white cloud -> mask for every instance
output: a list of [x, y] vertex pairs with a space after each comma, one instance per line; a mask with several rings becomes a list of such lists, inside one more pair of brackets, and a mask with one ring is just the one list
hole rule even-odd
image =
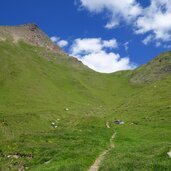
[[125, 42], [124, 45], [125, 50], [126, 52], [129, 48], [129, 42]]
[[170, 41], [171, 39], [171, 0], [151, 0], [151, 5], [144, 9], [141, 16], [137, 18], [136, 25], [136, 33], [139, 34], [149, 33], [149, 35], [144, 39], [143, 43], [147, 44], [151, 42], [152, 41], [160, 40], [164, 42]]
[[142, 40], [143, 44], [147, 45], [148, 44], [153, 40], [153, 36], [151, 35], [147, 36], [143, 41]]
[[73, 45], [72, 46], [71, 50], [73, 55], [84, 54], [90, 53], [94, 53], [98, 52], [104, 48], [116, 48], [118, 46], [117, 43], [116, 39], [107, 40], [103, 40], [100, 38], [87, 38], [81, 39], [79, 38], [75, 40]]
[[156, 47], [160, 47], [161, 46], [161, 42], [158, 41], [155, 43]]
[[55, 43], [62, 48], [68, 45], [68, 42], [65, 40], [61, 40], [60, 37], [54, 36], [53, 35], [50, 39]]
[[117, 27], [119, 23], [117, 22], [119, 21], [111, 21], [109, 22], [105, 25], [106, 30], [107, 29], [112, 29], [116, 27], [116, 25]]
[[165, 42], [171, 41], [171, 0], [150, 0], [150, 5], [146, 7], [141, 6], [138, 2], [138, 0], [84, 0], [80, 0], [81, 6], [91, 12], [97, 13], [106, 12], [110, 14], [109, 16], [107, 24], [106, 23], [105, 28], [110, 29], [117, 27], [121, 22], [125, 22], [127, 24], [131, 25], [136, 34], [143, 34], [147, 35], [142, 42], [145, 44], [152, 42], [160, 41], [160, 43]]
[[129, 70], [134, 68], [134, 66], [130, 64], [129, 58], [121, 58], [119, 54], [112, 53], [108, 53], [102, 50], [103, 51], [96, 52], [98, 53], [93, 53], [83, 56], [84, 57], [80, 59], [83, 63], [84, 64], [88, 66], [92, 69], [98, 72], [106, 73], [110, 73], [122, 70]]
[[61, 39], [60, 38], [55, 36], [52, 36], [50, 39], [54, 42], [56, 43], [57, 42]]
[[107, 23], [105, 27], [109, 29], [116, 27], [121, 21], [122, 20], [126, 21], [128, 23], [134, 19], [140, 14], [142, 9], [141, 9], [140, 5], [136, 2], [136, 0], [98, 0], [80, 0], [81, 4], [81, 6], [87, 9], [91, 12], [99, 13], [105, 11], [103, 10], [107, 10], [110, 14], [110, 21]]
[[72, 44], [72, 49], [71, 47], [72, 53], [73, 55], [77, 55], [81, 53], [90, 53], [97, 52], [101, 50], [103, 45], [101, 43], [101, 39], [99, 38], [93, 38], [89, 39], [89, 38], [80, 39], [81, 38], [75, 40], [73, 46]]
[[115, 48], [119, 45], [118, 44], [116, 39], [112, 39], [110, 40], [106, 40], [102, 41], [103, 45], [103, 47], [114, 48]]
[[121, 58], [120, 55], [113, 52], [107, 52], [107, 50], [111, 50], [117, 48], [118, 45], [116, 39], [107, 40], [103, 40], [100, 38], [86, 38], [82, 39], [78, 38], [80, 39], [76, 39], [71, 47], [71, 55], [77, 58], [81, 61], [86, 65], [92, 69], [98, 72], [109, 73], [121, 70], [126, 70], [135, 68], [135, 66], [131, 64], [129, 58], [125, 57], [126, 58]]
[[64, 47], [68, 45], [68, 42], [65, 40], [61, 40], [56, 43], [61, 47]]

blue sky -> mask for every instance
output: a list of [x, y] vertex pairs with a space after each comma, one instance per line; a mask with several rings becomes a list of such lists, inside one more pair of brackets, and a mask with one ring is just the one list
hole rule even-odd
[[131, 69], [147, 62], [160, 53], [166, 51], [171, 50], [171, 0], [89, 0], [9, 0], [0, 0], [0, 9], [1, 13], [0, 18], [0, 25], [15, 25], [29, 23], [35, 23], [50, 37], [66, 51], [70, 54], [80, 59], [83, 63], [100, 72], [111, 72], [124, 69]]

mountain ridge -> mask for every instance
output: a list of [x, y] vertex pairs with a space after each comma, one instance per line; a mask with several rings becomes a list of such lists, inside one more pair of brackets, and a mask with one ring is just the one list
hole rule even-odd
[[130, 82], [140, 84], [148, 83], [156, 81], [161, 79], [171, 74], [171, 51], [167, 51], [167, 52], [162, 53], [156, 57], [151, 60], [151, 61], [146, 64], [143, 65], [139, 67], [134, 70], [131, 77]]
[[[2, 41], [11, 39], [15, 44], [19, 41], [24, 41], [24, 42], [34, 46], [38, 46], [46, 49], [63, 57], [65, 57], [65, 61], [70, 60], [73, 65], [83, 66], [86, 68], [88, 67], [83, 64], [83, 63], [76, 58], [72, 57], [70, 57], [58, 46], [53, 42], [50, 39], [43, 31], [39, 29], [38, 25], [37, 25], [33, 23], [27, 23], [29, 24], [25, 24], [14, 26], [0, 26], [0, 40]], [[167, 52], [163, 53], [162, 53], [158, 56], [152, 59], [151, 61], [144, 65], [140, 66], [132, 71], [132, 73], [130, 77], [130, 83], [136, 84], [147, 83], [151, 82], [156, 81], [168, 75], [171, 71], [171, 57], [170, 51]], [[48, 56], [45, 52], [42, 56]], [[166, 58], [165, 59], [165, 54], [170, 55]], [[164, 61], [166, 62], [161, 62]]]
[[40, 29], [39, 29], [38, 25], [37, 25], [33, 23], [27, 23], [29, 24], [25, 24], [14, 26], [0, 26], [0, 40], [12, 39], [15, 42], [21, 41], [21, 40], [32, 45], [37, 46], [43, 47], [51, 51], [59, 54], [66, 55], [66, 54], [61, 48], [51, 41], [47, 35]]

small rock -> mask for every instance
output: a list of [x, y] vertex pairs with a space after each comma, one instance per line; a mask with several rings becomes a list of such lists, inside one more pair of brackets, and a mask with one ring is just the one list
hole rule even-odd
[[171, 157], [171, 151], [167, 152], [167, 153], [170, 159]]
[[54, 122], [51, 123], [52, 128], [57, 128], [57, 124]]
[[113, 123], [117, 124], [121, 125], [125, 123], [124, 122], [120, 120], [113, 121], [115, 122]]
[[45, 162], [44, 163], [44, 164], [48, 164], [52, 161], [50, 160]]
[[133, 122], [129, 125], [138, 125], [138, 123], [137, 122]]
[[15, 154], [13, 155], [8, 155], [7, 158], [12, 158], [16, 159], [20, 158], [20, 156]]
[[18, 155], [13, 155], [12, 158], [17, 159], [21, 156]]
[[52, 122], [51, 125], [54, 126], [55, 124], [55, 122]]
[[25, 170], [24, 166], [21, 166], [18, 171], [24, 171]]

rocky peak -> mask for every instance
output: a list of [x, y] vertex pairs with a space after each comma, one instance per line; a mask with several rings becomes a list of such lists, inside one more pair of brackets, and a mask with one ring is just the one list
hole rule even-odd
[[39, 28], [36, 24], [30, 23], [32, 24], [27, 24], [15, 26], [0, 26], [0, 38], [1, 42], [3, 40], [9, 39], [13, 41], [14, 42], [23, 41], [32, 45], [37, 46], [43, 47], [55, 53], [61, 54], [65, 54], [63, 50], [60, 49], [57, 45], [53, 43], [47, 35], [42, 31]]

